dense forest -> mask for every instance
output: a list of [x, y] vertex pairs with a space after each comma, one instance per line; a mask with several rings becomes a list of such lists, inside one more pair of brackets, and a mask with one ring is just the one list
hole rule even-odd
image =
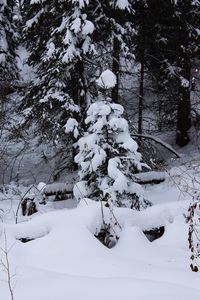
[[[189, 143], [190, 137], [189, 133], [192, 126], [198, 127], [200, 118], [198, 109], [199, 89], [198, 83], [199, 77], [199, 1], [145, 1], [51, 1], [15, 1], [10, 0], [1, 2], [1, 66], [1, 122], [4, 127], [6, 110], [13, 94], [18, 98], [14, 113], [19, 115], [20, 121], [12, 123], [11, 129], [15, 130], [12, 135], [13, 139], [23, 135], [30, 126], [34, 126], [38, 137], [47, 142], [55, 142], [72, 145], [85, 129], [85, 117], [88, 106], [95, 101], [98, 92], [95, 81], [104, 70], [109, 69], [117, 76], [117, 83], [110, 93], [111, 101], [122, 104], [127, 110], [129, 121], [133, 123], [134, 132], [140, 135], [145, 133], [160, 132], [170, 130], [175, 132], [176, 143], [180, 146], [184, 146]], [[23, 73], [19, 62], [19, 58], [31, 68], [28, 78]], [[27, 51], [26, 61], [22, 55]]]
[[[87, 297], [92, 281], [96, 281], [93, 293], [97, 296], [101, 278], [107, 297], [102, 293], [98, 294], [107, 300], [118, 299], [132, 300], [131, 294], [135, 289], [138, 299], [188, 299], [195, 300], [199, 298], [200, 292], [187, 268], [197, 273], [200, 268], [200, 224], [199, 215], [200, 165], [199, 161], [200, 137], [200, 0], [0, 0], [0, 264], [7, 275], [2, 291], [5, 300], [55, 300], [60, 291], [60, 300], [68, 295], [70, 300], [93, 299], [92, 293]], [[28, 282], [24, 294], [20, 277], [13, 282], [11, 269], [18, 257], [24, 280]], [[33, 269], [34, 279], [37, 283], [43, 271], [46, 277], [36, 296], [30, 296], [29, 289], [34, 292], [34, 285], [28, 279]], [[65, 288], [65, 279], [59, 279], [62, 274], [72, 281], [72, 290]], [[119, 279], [125, 292], [114, 291]], [[150, 290], [150, 298], [142, 287], [144, 282]], [[55, 280], [55, 288], [50, 293], [51, 280]], [[134, 280], [128, 264], [135, 268]], [[115, 269], [122, 272], [121, 277], [115, 277]], [[82, 254], [78, 250], [82, 249], [87, 260], [79, 258]], [[76, 279], [80, 287], [80, 296], [76, 290]], [[110, 279], [111, 291], [104, 279]], [[86, 276], [86, 290], [81, 277]], [[154, 289], [163, 291], [155, 297]], [[79, 268], [73, 265], [78, 260]], [[97, 260], [99, 254], [103, 264]], [[155, 283], [150, 283], [152, 275]], [[9, 252], [14, 248], [10, 259]], [[19, 287], [15, 291], [15, 282]], [[173, 246], [176, 250], [172, 256]]]

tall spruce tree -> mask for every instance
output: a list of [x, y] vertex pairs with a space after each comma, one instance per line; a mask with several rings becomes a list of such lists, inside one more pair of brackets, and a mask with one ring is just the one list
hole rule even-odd
[[[78, 134], [85, 126], [83, 121], [85, 117], [86, 109], [90, 102], [90, 93], [93, 89], [94, 85], [90, 84], [94, 81], [98, 70], [102, 68], [102, 60], [112, 65], [116, 73], [119, 83], [119, 69], [120, 51], [127, 51], [125, 39], [128, 37], [128, 26], [126, 23], [126, 15], [130, 10], [130, 5], [128, 1], [91, 1], [87, 0], [83, 1], [75, 0], [66, 1], [56, 0], [52, 1], [24, 0], [22, 7], [22, 13], [24, 20], [24, 38], [25, 44], [29, 52], [29, 64], [35, 69], [36, 77], [30, 84], [20, 108], [24, 113], [23, 127], [30, 126], [34, 119], [38, 125], [43, 137], [51, 141], [66, 140], [66, 138], [72, 142], [77, 138]], [[118, 84], [113, 91], [113, 97], [118, 98]], [[73, 137], [65, 134], [70, 132], [73, 133]]]
[[[29, 59], [29, 64], [34, 67], [36, 75], [36, 79], [31, 83], [23, 102], [23, 107], [28, 125], [34, 119], [39, 122], [39, 127], [44, 137], [46, 137], [51, 140], [53, 139], [66, 138], [63, 129], [66, 124], [66, 131], [75, 130], [77, 136], [77, 128], [73, 127], [78, 123], [75, 120], [72, 122], [74, 115], [79, 121], [82, 117], [82, 113], [86, 105], [86, 89], [84, 67], [84, 56], [90, 55], [95, 52], [95, 48], [91, 40], [91, 35], [94, 30], [94, 24], [87, 18], [86, 9], [89, 1], [63, 1], [59, 0], [49, 1], [25, 0], [23, 4], [22, 11], [24, 19], [24, 38], [25, 44], [30, 54]], [[65, 123], [69, 118], [70, 124]]]
[[[179, 1], [163, 0], [159, 1], [153, 0], [146, 0], [142, 1], [136, 1], [134, 5], [135, 10], [134, 21], [136, 25], [137, 33], [135, 42], [136, 46], [136, 58], [141, 64], [140, 98], [139, 113], [139, 131], [141, 134], [142, 128], [142, 114], [144, 98], [144, 71], [146, 70], [149, 74], [153, 75], [153, 80], [159, 96], [157, 106], [159, 111], [163, 111], [166, 116], [165, 119], [171, 121], [175, 111], [177, 111], [177, 133], [176, 142], [181, 146], [186, 145], [189, 141], [188, 131], [190, 127], [190, 106], [191, 76], [192, 66], [194, 58], [199, 56], [199, 17], [199, 1]], [[165, 122], [163, 116], [161, 122]], [[165, 99], [161, 102], [161, 97]]]
[[200, 2], [193, 0], [182, 1], [178, 0], [175, 4], [176, 11], [177, 33], [178, 46], [176, 50], [176, 59], [177, 71], [179, 79], [178, 84], [179, 84], [178, 95], [178, 103], [177, 126], [177, 132], [176, 141], [178, 145], [183, 146], [187, 144], [190, 140], [188, 132], [191, 126], [191, 101], [190, 97], [191, 91], [191, 74], [193, 63], [195, 58], [199, 57], [200, 53], [199, 45], [200, 43]]
[[140, 1], [135, 0], [133, 7], [134, 9], [134, 13], [132, 16], [132, 23], [134, 24], [137, 34], [136, 34], [132, 37], [133, 45], [135, 56], [136, 61], [140, 63], [139, 86], [139, 93], [138, 116], [138, 133], [142, 135], [143, 129], [143, 120], [144, 98], [144, 94], [145, 86], [144, 88], [145, 69], [147, 68], [146, 64], [147, 60], [146, 54], [147, 56], [147, 39], [149, 35], [148, 28], [147, 30], [148, 9], [148, 5], [146, 0]]
[[[16, 2], [14, 0], [10, 0], [4, 1], [5, 0], [0, 0], [0, 122], [1, 132], [0, 137], [2, 137], [2, 133], [3, 129], [7, 126], [10, 121], [10, 116], [9, 119], [7, 113], [11, 111], [10, 103], [10, 96], [15, 90], [14, 88], [16, 79], [19, 79], [19, 71], [17, 65], [17, 55], [16, 51], [18, 43], [18, 29], [16, 24], [17, 22], [17, 18], [15, 10], [16, 6]], [[14, 109], [13, 105], [11, 109]]]
[[158, 101], [156, 102], [152, 112], [156, 113], [158, 109], [158, 118], [159, 130], [161, 130], [167, 119], [172, 119], [171, 116], [163, 117], [165, 115], [170, 115], [171, 112], [175, 110], [175, 105], [169, 104], [170, 95], [173, 85], [174, 79], [172, 80], [168, 72], [169, 60], [171, 53], [174, 52], [172, 38], [176, 31], [173, 26], [174, 6], [171, 0], [163, 0], [159, 1], [153, 0], [144, 0], [142, 1], [135, 1], [134, 6], [135, 13], [133, 16], [133, 23], [135, 24], [136, 34], [133, 39], [135, 47], [135, 53], [136, 61], [140, 63], [139, 86], [138, 133], [142, 134], [143, 128], [143, 111], [145, 108], [145, 91], [147, 91], [145, 77], [151, 79], [154, 91], [158, 96]]
[[3, 87], [8, 88], [12, 81], [18, 78], [18, 71], [16, 61], [17, 33], [17, 29], [15, 25], [15, 21], [14, 18], [15, 14], [14, 10], [17, 3], [13, 0], [9, 0], [5, 1], [4, 0], [0, 0], [0, 85], [3, 89]]
[[103, 0], [101, 1], [91, 1], [89, 7], [94, 19], [95, 29], [93, 37], [95, 42], [98, 46], [98, 53], [100, 60], [96, 59], [97, 65], [100, 61], [100, 68], [102, 71], [102, 65], [109, 67], [116, 74], [117, 80], [117, 85], [113, 88], [111, 97], [115, 102], [119, 102], [119, 96], [120, 74], [121, 73], [120, 66], [120, 60], [122, 56], [125, 57], [132, 53], [132, 48], [130, 45], [131, 36], [134, 31], [131, 21], [131, 15], [133, 14], [132, 1], [122, 1], [118, 0], [110, 1]]

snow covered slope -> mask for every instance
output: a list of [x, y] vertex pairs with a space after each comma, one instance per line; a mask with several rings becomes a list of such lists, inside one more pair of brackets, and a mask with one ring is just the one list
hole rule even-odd
[[[135, 212], [129, 209], [116, 209], [115, 215], [122, 228], [119, 241], [115, 247], [111, 249], [106, 248], [93, 236], [101, 224], [101, 204], [87, 200], [81, 202], [76, 209], [52, 211], [33, 218], [32, 220], [15, 225], [1, 223], [1, 233], [5, 228], [8, 247], [13, 245], [9, 255], [11, 273], [17, 275], [11, 280], [17, 283], [14, 292], [16, 300], [64, 300], [68, 299], [75, 300], [91, 300], [95, 299], [118, 300], [145, 300], [149, 299], [160, 300], [175, 300], [179, 298], [184, 299], [199, 300], [200, 294], [200, 288], [199, 283], [200, 275], [190, 271], [189, 264], [189, 253], [187, 243], [187, 226], [182, 215], [188, 205], [188, 201], [174, 202], [156, 205], [142, 212]], [[143, 233], [143, 229], [161, 225], [165, 225], [165, 233], [160, 239], [150, 242]], [[7, 282], [0, 281], [0, 291], [1, 299], [6, 300], [10, 299]], [[35, 239], [26, 243], [18, 241], [23, 237]], [[1, 234], [1, 247], [5, 247], [5, 235]], [[5, 279], [6, 273], [1, 272], [1, 279]], [[103, 209], [106, 215], [106, 208]]]

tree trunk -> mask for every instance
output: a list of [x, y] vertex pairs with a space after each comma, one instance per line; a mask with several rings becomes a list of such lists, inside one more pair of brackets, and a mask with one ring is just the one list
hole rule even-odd
[[79, 59], [76, 63], [74, 71], [74, 74], [72, 74], [72, 97], [75, 103], [79, 105], [80, 106], [79, 121], [80, 124], [82, 129], [84, 129], [85, 124], [84, 123], [87, 105], [87, 99], [86, 101], [87, 93], [87, 88], [85, 83], [84, 72], [85, 74], [85, 69], [83, 60]]
[[143, 114], [144, 98], [144, 51], [141, 52], [143, 52], [142, 57], [143, 57], [141, 61], [140, 78], [140, 83], [139, 94], [139, 98], [138, 115], [138, 134], [142, 134], [143, 132], [143, 125], [142, 127], [143, 119]]
[[138, 134], [142, 134], [143, 132], [143, 117], [144, 99], [144, 82], [145, 64], [145, 48], [146, 32], [145, 19], [145, 15], [144, 8], [142, 8], [142, 21], [141, 36], [141, 40], [140, 59], [141, 66], [140, 71], [140, 77], [139, 96], [138, 115]]
[[190, 88], [181, 85], [179, 89], [178, 109], [177, 120], [177, 129], [176, 142], [178, 145], [183, 147], [184, 146], [188, 144], [190, 140], [188, 133], [189, 128], [190, 130], [191, 125], [190, 110], [191, 112], [190, 95]]
[[[80, 107], [80, 111], [77, 118], [78, 119], [80, 128], [84, 131], [86, 130], [86, 125], [84, 121], [85, 120], [87, 105], [87, 99], [86, 101], [87, 93], [87, 89], [84, 76], [85, 70], [83, 59], [79, 59], [75, 65], [74, 74], [72, 74], [72, 97], [75, 103], [79, 105]], [[73, 147], [72, 149], [73, 165], [73, 169], [76, 171], [78, 169], [78, 165], [74, 162], [74, 157], [75, 157], [77, 153], [77, 149]], [[77, 142], [77, 138], [72, 137], [73, 143]]]
[[112, 90], [112, 92], [111, 97], [113, 102], [118, 103], [119, 101], [119, 79], [120, 63], [119, 64], [120, 56], [120, 45], [119, 40], [115, 37], [114, 36], [113, 45], [113, 56], [112, 71], [116, 76], [117, 82], [115, 86]]
[[[182, 26], [180, 35], [182, 35], [179, 57], [179, 64], [181, 71], [179, 82], [178, 108], [177, 115], [177, 126], [176, 143], [182, 147], [188, 144], [190, 140], [188, 132], [191, 126], [191, 114], [190, 116], [191, 111], [190, 90], [191, 65], [190, 52], [190, 34], [187, 23], [186, 22]], [[183, 9], [183, 16], [185, 16], [185, 21], [186, 19], [187, 8], [185, 12]], [[188, 9], [191, 7], [189, 5]]]

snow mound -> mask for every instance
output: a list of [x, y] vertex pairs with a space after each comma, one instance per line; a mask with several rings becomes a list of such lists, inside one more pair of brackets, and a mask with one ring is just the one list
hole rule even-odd
[[126, 257], [130, 257], [134, 258], [139, 253], [143, 252], [147, 253], [149, 249], [150, 243], [140, 228], [136, 226], [128, 227], [127, 225], [121, 234], [119, 241], [114, 250], [115, 253], [125, 253]]
[[[94, 235], [102, 223], [102, 208], [99, 202], [95, 202], [84, 198], [75, 209], [50, 212], [36, 217], [29, 221], [14, 225], [1, 224], [2, 229], [6, 229], [9, 246], [14, 243], [9, 255], [13, 270], [17, 266], [17, 283], [15, 294], [17, 300], [54, 300], [58, 297], [62, 300], [67, 298], [75, 300], [99, 300], [105, 297], [111, 300], [132, 300], [134, 295], [135, 299], [150, 300], [148, 299], [161, 300], [176, 299], [180, 296], [182, 300], [198, 300], [200, 293], [199, 285], [200, 275], [190, 272], [187, 247], [187, 238], [179, 238], [178, 234], [184, 235], [187, 231], [182, 214], [186, 207], [186, 203], [156, 205], [141, 212], [137, 212], [126, 208], [116, 208], [113, 213], [120, 224], [122, 229], [118, 243], [114, 248], [108, 249], [97, 240]], [[142, 231], [152, 226], [159, 226], [162, 222], [166, 227], [166, 234], [155, 242], [149, 242]], [[3, 300], [10, 300], [6, 284], [2, 283], [0, 287], [0, 293]], [[31, 242], [23, 243], [15, 240], [24, 237], [34, 238]], [[102, 206], [105, 218], [109, 216], [108, 208]], [[2, 272], [0, 277], [5, 276]]]

